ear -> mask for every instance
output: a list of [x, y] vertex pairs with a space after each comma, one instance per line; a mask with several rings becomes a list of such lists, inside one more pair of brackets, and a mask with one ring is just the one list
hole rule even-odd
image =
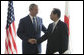
[[28, 10], [31, 12], [32, 14], [32, 10]]
[[56, 13], [55, 15], [56, 19], [58, 16]]
[[30, 12], [31, 12], [30, 8], [29, 11]]

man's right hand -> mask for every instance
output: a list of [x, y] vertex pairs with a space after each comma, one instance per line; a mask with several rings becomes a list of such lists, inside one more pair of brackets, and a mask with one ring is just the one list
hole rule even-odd
[[37, 40], [32, 38], [33, 39], [28, 39], [28, 42], [31, 44], [36, 44], [37, 42]]

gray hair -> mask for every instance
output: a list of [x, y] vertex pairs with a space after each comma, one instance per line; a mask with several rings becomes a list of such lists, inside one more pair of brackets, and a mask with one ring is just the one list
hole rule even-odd
[[30, 4], [29, 9], [30, 10], [32, 10], [34, 6], [38, 6], [35, 4]]

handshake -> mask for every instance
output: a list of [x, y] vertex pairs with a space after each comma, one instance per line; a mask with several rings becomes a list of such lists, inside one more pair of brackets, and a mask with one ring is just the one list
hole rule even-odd
[[32, 38], [33, 39], [28, 39], [28, 42], [31, 44], [36, 44], [37, 42], [37, 40]]

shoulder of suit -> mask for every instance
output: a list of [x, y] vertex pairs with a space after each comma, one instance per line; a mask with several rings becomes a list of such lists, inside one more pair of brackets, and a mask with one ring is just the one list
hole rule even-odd
[[54, 24], [52, 23], [51, 23], [47, 26], [49, 27]]
[[60, 22], [61, 26], [66, 27], [67, 27], [67, 24], [64, 22], [60, 20]]
[[22, 21], [26, 20], [29, 16], [29, 15], [26, 16], [20, 19]]
[[66, 25], [66, 23], [64, 23], [64, 22], [60, 20], [60, 22], [63, 26], [63, 24]]
[[42, 18], [37, 16], [38, 19], [42, 20]]
[[52, 23], [48, 24], [50, 25], [54, 24]]

